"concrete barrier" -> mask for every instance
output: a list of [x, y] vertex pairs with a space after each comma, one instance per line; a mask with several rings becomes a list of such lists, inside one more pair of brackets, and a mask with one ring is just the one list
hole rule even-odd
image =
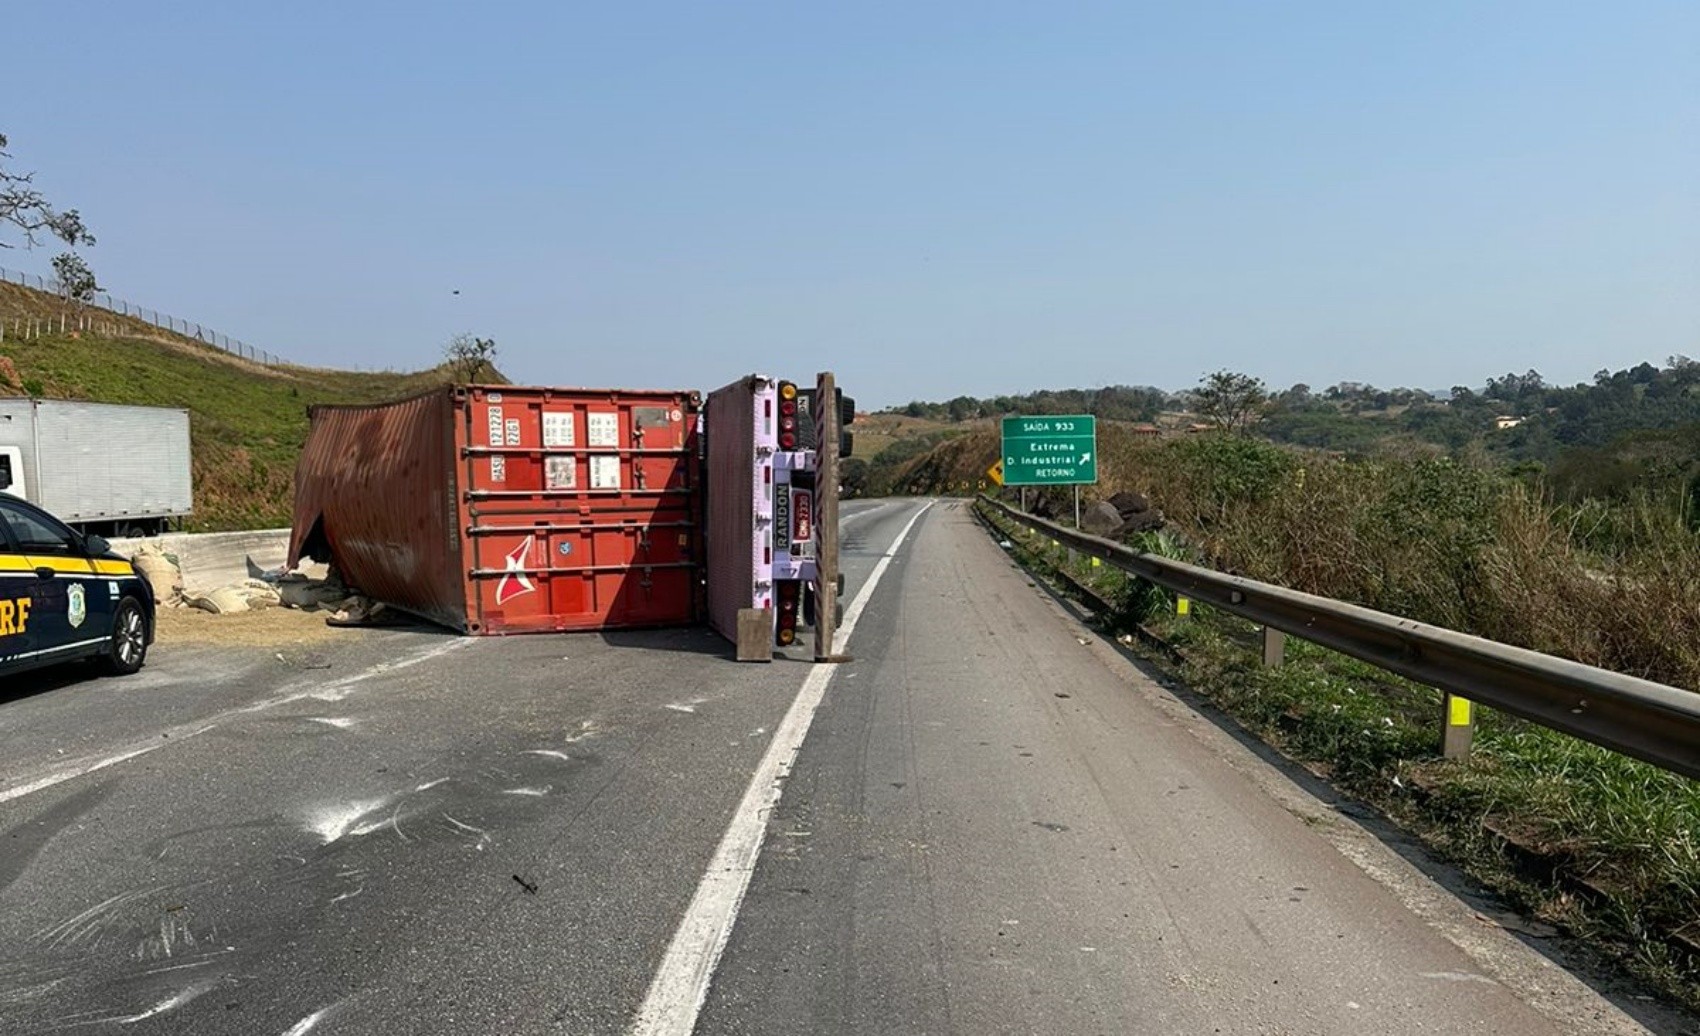
[[173, 533], [157, 537], [110, 540], [113, 550], [124, 557], [130, 557], [145, 544], [153, 545], [179, 558], [186, 588], [204, 591], [258, 577], [261, 572], [281, 569], [287, 558], [290, 529], [276, 529], [244, 532], [192, 534]]

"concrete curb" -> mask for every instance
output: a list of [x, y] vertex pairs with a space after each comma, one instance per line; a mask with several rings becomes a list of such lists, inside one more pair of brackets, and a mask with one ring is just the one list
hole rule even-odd
[[111, 540], [112, 550], [125, 557], [130, 557], [144, 545], [152, 545], [179, 558], [185, 585], [188, 589], [207, 590], [258, 577], [260, 572], [280, 569], [286, 561], [290, 534], [289, 528], [240, 532], [193, 534], [174, 533], [156, 537]]

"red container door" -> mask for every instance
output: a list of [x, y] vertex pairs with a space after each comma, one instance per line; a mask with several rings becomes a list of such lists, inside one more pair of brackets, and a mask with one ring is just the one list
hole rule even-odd
[[478, 616], [473, 632], [496, 633], [686, 624], [697, 620], [700, 492], [695, 437], [697, 398], [695, 394], [491, 388], [469, 390], [463, 416], [468, 556], [475, 560], [468, 579], [469, 609]]

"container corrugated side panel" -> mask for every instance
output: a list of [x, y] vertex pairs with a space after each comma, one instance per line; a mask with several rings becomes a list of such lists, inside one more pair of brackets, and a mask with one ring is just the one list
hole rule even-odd
[[737, 640], [738, 611], [755, 605], [756, 560], [753, 542], [757, 465], [754, 451], [758, 377], [751, 377], [709, 393], [704, 419], [707, 448], [708, 511], [707, 522], [707, 583], [710, 625], [728, 639]]
[[323, 406], [311, 408], [309, 433], [296, 472], [296, 496], [289, 565], [298, 564], [318, 528], [332, 560], [346, 583], [376, 600], [456, 630], [468, 630], [463, 559], [458, 525], [460, 492], [453, 438], [457, 409], [452, 390], [444, 389], [388, 404], [368, 406]]
[[690, 391], [647, 391], [475, 386], [464, 391], [456, 431], [466, 493], [461, 522], [468, 535], [468, 608], [474, 632], [494, 634], [679, 625], [697, 621], [701, 563], [701, 477], [695, 433], [701, 397]]
[[38, 496], [43, 505], [67, 521], [188, 514], [193, 508], [188, 454], [189, 420], [186, 410], [51, 400], [42, 400], [37, 404], [36, 421], [39, 443]]

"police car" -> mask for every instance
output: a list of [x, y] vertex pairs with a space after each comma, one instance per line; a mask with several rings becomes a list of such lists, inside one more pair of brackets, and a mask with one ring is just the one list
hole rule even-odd
[[0, 493], [0, 675], [81, 659], [95, 659], [108, 673], [131, 674], [141, 668], [153, 638], [154, 622], [153, 594], [145, 580], [100, 537], [80, 535], [43, 510]]

